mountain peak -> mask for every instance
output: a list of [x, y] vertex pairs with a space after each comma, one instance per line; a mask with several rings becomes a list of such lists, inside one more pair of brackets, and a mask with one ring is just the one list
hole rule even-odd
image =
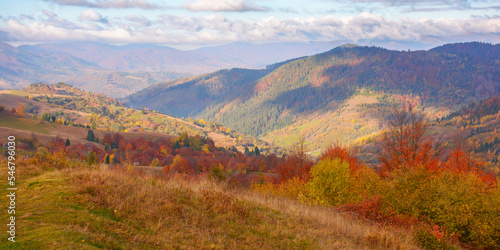
[[347, 49], [360, 47], [360, 46], [356, 44], [346, 43], [348, 44], [344, 44], [337, 47], [338, 48], [345, 48]]

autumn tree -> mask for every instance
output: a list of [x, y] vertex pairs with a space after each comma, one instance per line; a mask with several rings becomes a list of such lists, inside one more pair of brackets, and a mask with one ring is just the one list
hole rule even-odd
[[186, 158], [179, 155], [178, 155], [174, 157], [173, 162], [170, 166], [168, 170], [169, 171], [163, 171], [170, 174], [179, 173], [192, 174], [194, 173], [193, 169], [191, 169], [189, 162]]
[[497, 182], [497, 178], [493, 174], [484, 172], [483, 170], [485, 162], [472, 157], [463, 150], [461, 145], [460, 145], [454, 149], [447, 158], [443, 165], [443, 168], [451, 171], [465, 175], [468, 173], [473, 173], [479, 177], [483, 182], [487, 184], [491, 187], [496, 186]]
[[91, 166], [97, 163], [98, 162], [98, 158], [96, 153], [92, 148], [85, 157], [85, 160], [89, 166]]
[[103, 141], [104, 139], [104, 144], [107, 145], [111, 145], [113, 141], [112, 136], [110, 133], [106, 133], [104, 136]]
[[17, 115], [21, 117], [25, 116], [24, 115], [24, 111], [25, 107], [24, 103], [19, 103], [16, 110], [17, 111]]
[[66, 147], [65, 142], [61, 137], [57, 136], [51, 140], [49, 144], [48, 151], [49, 149], [50, 153], [54, 154], [58, 152], [61, 152], [66, 153]]
[[298, 143], [291, 148], [292, 154], [286, 157], [285, 161], [280, 163], [277, 168], [277, 172], [281, 175], [281, 181], [285, 181], [294, 177], [297, 177], [302, 180], [308, 180], [310, 176], [309, 175], [310, 170], [313, 165], [313, 161], [308, 157], [306, 150], [305, 141], [305, 137], [301, 136]]
[[380, 172], [382, 176], [387, 176], [388, 173], [395, 169], [402, 167], [414, 167], [421, 165], [429, 169], [437, 170], [438, 160], [435, 149], [435, 146], [432, 140], [423, 137], [428, 128], [428, 122], [425, 115], [409, 108], [399, 107], [395, 106], [392, 111], [387, 121], [386, 128], [382, 135], [381, 148], [379, 154], [379, 158], [381, 162]]
[[150, 166], [152, 166], [156, 167], [160, 166], [160, 163], [158, 158], [154, 158], [151, 163]]

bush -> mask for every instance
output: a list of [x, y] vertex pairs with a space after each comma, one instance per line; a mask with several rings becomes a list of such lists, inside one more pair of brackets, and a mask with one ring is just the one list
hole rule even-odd
[[425, 249], [457, 249], [449, 244], [441, 238], [439, 232], [436, 232], [436, 230], [432, 231], [427, 229], [421, 228], [415, 233], [415, 237], [421, 247]]
[[390, 190], [384, 195], [387, 201], [397, 214], [405, 214], [418, 217], [442, 228], [450, 236], [457, 235], [461, 243], [476, 248], [500, 248], [500, 201], [498, 188], [489, 189], [488, 184], [484, 183], [478, 175], [472, 172], [466, 173], [458, 173], [451, 171], [444, 171], [438, 175], [432, 173], [422, 167], [407, 169], [401, 169], [393, 172], [393, 179], [390, 183]]
[[351, 171], [350, 171], [348, 162], [342, 162], [339, 158], [333, 159], [324, 159], [312, 167], [310, 172], [312, 179], [306, 184], [307, 196], [313, 203], [320, 204], [324, 204], [337, 205], [345, 203], [352, 200], [359, 200], [359, 197], [351, 197], [354, 195], [349, 190], [352, 183]]

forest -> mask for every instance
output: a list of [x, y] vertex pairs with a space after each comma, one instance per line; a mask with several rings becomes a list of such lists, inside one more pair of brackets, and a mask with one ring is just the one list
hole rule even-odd
[[321, 113], [337, 109], [348, 99], [360, 93], [363, 88], [379, 95], [408, 96], [417, 100], [420, 107], [430, 109], [442, 109], [452, 112], [457, 108], [455, 102], [463, 105], [485, 99], [500, 92], [496, 83], [500, 81], [498, 58], [500, 46], [485, 43], [471, 42], [445, 45], [426, 51], [396, 51], [373, 47], [350, 45], [344, 45], [314, 56], [295, 59], [260, 70], [249, 70], [239, 69], [223, 70], [209, 74], [154, 85], [126, 98], [127, 103], [140, 107], [146, 107], [179, 116], [201, 117], [206, 120], [214, 121], [243, 133], [255, 136], [264, 136], [268, 133], [293, 124], [293, 122], [303, 119], [303, 115], [316, 112]]

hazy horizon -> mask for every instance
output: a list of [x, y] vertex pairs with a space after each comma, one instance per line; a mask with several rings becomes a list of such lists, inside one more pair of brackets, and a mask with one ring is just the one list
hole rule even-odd
[[434, 47], [446, 43], [476, 41], [495, 43], [500, 43], [500, 5], [494, 1], [431, 1], [425, 0], [396, 2], [384, 0], [368, 1], [364, 0], [346, 1], [341, 0], [291, 1], [278, 0], [270, 2], [245, 0], [147, 1], [111, 0], [103, 1], [81, 0], [31, 0], [20, 2], [2, 2], [0, 13], [0, 41], [15, 45], [54, 42], [94, 42], [110, 44], [127, 44], [146, 43], [166, 46], [184, 50], [223, 45], [238, 42], [257, 44], [288, 42], [329, 42], [342, 40], [363, 45], [376, 45], [381, 44], [390, 49], [392, 44], [397, 49], [411, 48], [421, 46]]

